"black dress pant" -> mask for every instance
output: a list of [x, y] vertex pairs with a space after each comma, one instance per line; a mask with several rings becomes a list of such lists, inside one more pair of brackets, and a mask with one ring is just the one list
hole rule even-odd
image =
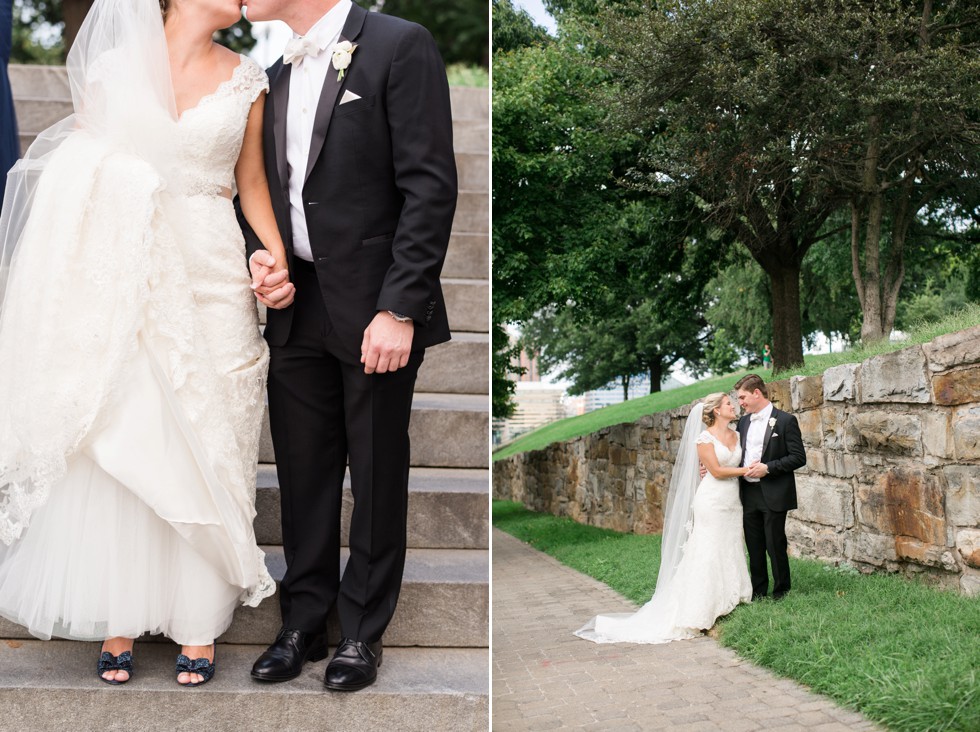
[[750, 573], [754, 596], [764, 596], [768, 593], [769, 579], [766, 556], [771, 564], [773, 581], [773, 594], [778, 595], [789, 591], [791, 582], [787, 549], [788, 541], [785, 533], [786, 511], [779, 512], [769, 510], [759, 484], [746, 482], [742, 492], [744, 536], [749, 555]]
[[[288, 567], [279, 592], [283, 626], [313, 633], [323, 632], [328, 612], [336, 602], [344, 637], [371, 643], [380, 640], [393, 615], [400, 590], [405, 560], [410, 445], [408, 434], [414, 385], [424, 352], [413, 352], [406, 367], [389, 374], [365, 374], [363, 365], [341, 346], [321, 296], [314, 266], [297, 258], [290, 275], [297, 287], [291, 331], [286, 345], [271, 348], [269, 383], [270, 418], [281, 494], [284, 554]], [[350, 557], [342, 578], [340, 570], [341, 514], [344, 475], [349, 463], [353, 500], [349, 545]]]

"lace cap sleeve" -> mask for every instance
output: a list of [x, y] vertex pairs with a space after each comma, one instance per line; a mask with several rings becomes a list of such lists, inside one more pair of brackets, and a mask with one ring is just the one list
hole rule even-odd
[[703, 430], [700, 434], [696, 440], [696, 444], [714, 444], [715, 439], [707, 430]]
[[262, 92], [268, 92], [270, 88], [268, 77], [264, 70], [251, 58], [243, 57], [235, 86], [237, 91], [247, 98], [250, 103], [254, 102]]

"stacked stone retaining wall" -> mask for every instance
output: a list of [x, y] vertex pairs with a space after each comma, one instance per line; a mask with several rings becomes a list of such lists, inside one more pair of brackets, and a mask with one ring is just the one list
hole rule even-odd
[[[980, 594], [980, 330], [979, 326], [864, 361], [830, 368], [821, 376], [792, 378], [769, 384], [773, 403], [798, 417], [807, 453], [807, 467], [797, 472], [799, 508], [788, 515], [787, 528], [791, 554], [853, 564], [866, 572], [875, 569], [927, 575], [937, 583], [973, 595]], [[595, 433], [495, 462], [493, 469], [494, 497], [522, 502], [529, 508], [620, 531], [660, 533], [672, 465], [690, 405], [603, 429]]]

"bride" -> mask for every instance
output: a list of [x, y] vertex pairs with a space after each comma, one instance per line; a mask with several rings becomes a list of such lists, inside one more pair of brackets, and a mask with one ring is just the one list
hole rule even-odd
[[[671, 478], [665, 518], [659, 575], [653, 598], [635, 613], [600, 615], [576, 632], [577, 636], [599, 643], [623, 642], [662, 643], [695, 637], [713, 626], [717, 618], [729, 614], [739, 603], [751, 600], [752, 589], [745, 559], [738, 477], [746, 473], [749, 467], [740, 467], [741, 451], [738, 435], [728, 425], [737, 418], [729, 397], [722, 393], [713, 393], [695, 405], [688, 418]], [[708, 472], [699, 484], [699, 461]]]
[[[131, 679], [133, 640], [145, 632], [165, 634], [183, 646], [177, 662], [178, 682], [189, 687], [206, 682], [214, 673], [214, 639], [227, 629], [238, 604], [255, 605], [276, 590], [253, 532], [255, 477], [268, 352], [258, 328], [255, 297], [274, 307], [288, 302], [292, 292], [262, 164], [261, 121], [267, 77], [255, 63], [211, 42], [213, 33], [241, 18], [241, 0], [96, 0], [67, 59], [75, 114], [43, 133], [8, 177], [0, 230], [0, 613], [39, 636], [104, 641], [98, 664], [99, 678], [116, 685]], [[232, 198], [235, 183], [247, 219], [276, 260], [278, 287], [252, 291]]]

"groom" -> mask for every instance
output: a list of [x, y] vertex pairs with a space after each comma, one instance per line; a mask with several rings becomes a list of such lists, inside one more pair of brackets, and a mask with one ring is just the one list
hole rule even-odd
[[[446, 70], [431, 35], [422, 27], [388, 15], [369, 13], [349, 0], [247, 0], [249, 20], [284, 20], [295, 32], [282, 58], [268, 70], [271, 87], [263, 109], [266, 170], [278, 224], [286, 244], [289, 284], [251, 231], [245, 232], [256, 295], [270, 307], [265, 335], [270, 347], [269, 408], [282, 502], [283, 541], [287, 570], [280, 587], [282, 630], [252, 668], [252, 677], [265, 681], [282, 681], [298, 677], [305, 662], [326, 657], [325, 625], [329, 609], [336, 604], [343, 634], [323, 680], [328, 689], [351, 692], [374, 683], [382, 657], [382, 638], [396, 607], [405, 562], [409, 459], [408, 431], [415, 380], [426, 348], [450, 339], [440, 280], [458, 195]], [[350, 559], [340, 577], [341, 510], [344, 475], [349, 464], [354, 505], [349, 537]]]
[[768, 553], [773, 575], [773, 598], [782, 599], [791, 587], [785, 526], [788, 511], [797, 508], [797, 501], [794, 471], [807, 463], [799, 424], [794, 416], [775, 408], [769, 400], [766, 384], [758, 375], [750, 374], [739, 380], [735, 386], [739, 403], [745, 413], [737, 424], [742, 446], [742, 466], [752, 466], [749, 472], [739, 479], [745, 541], [748, 548], [753, 599], [766, 597], [769, 585], [766, 557]]

